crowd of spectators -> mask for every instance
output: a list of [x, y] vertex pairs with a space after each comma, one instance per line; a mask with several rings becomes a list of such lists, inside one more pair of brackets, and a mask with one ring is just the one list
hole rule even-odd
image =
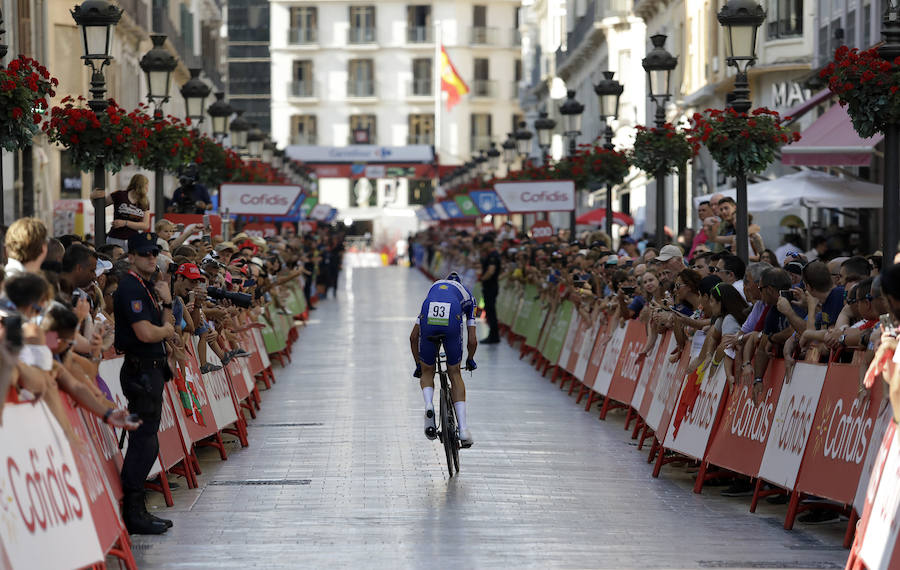
[[[79, 441], [64, 411], [63, 393], [105, 422], [132, 433], [123, 480], [136, 434], [146, 430], [154, 415], [138, 408], [126, 384], [131, 378], [121, 379], [129, 409], [119, 408], [99, 373], [100, 361], [133, 350], [135, 346], [159, 347], [166, 380], [186, 376], [187, 347], [195, 342], [201, 374], [209, 374], [236, 358], [250, 356], [236, 334], [267, 317], [264, 311], [282, 310], [283, 286], [303, 280], [309, 308], [335, 284], [341, 261], [341, 236], [325, 230], [300, 236], [292, 231], [263, 239], [240, 232], [227, 242], [202, 227], [179, 228], [165, 219], [156, 224], [156, 234], [135, 223], [127, 239], [113, 240], [98, 248], [78, 235], [51, 237], [45, 225], [37, 218], [21, 218], [5, 230], [0, 280], [0, 388], [5, 403], [44, 400], [73, 444]], [[130, 532], [165, 531], [144, 508], [142, 490], [145, 473], [140, 473], [134, 511], [123, 515]], [[145, 197], [146, 180], [135, 180], [136, 198]], [[155, 365], [153, 359], [138, 362], [145, 368]], [[155, 442], [157, 426], [147, 436]], [[215, 364], [208, 356], [211, 351], [217, 355]]]
[[[866, 367], [881, 347], [896, 347], [894, 328], [900, 324], [900, 264], [889, 265], [883, 273], [880, 254], [845, 257], [829, 251], [825, 239], [814, 239], [810, 251], [804, 251], [790, 238], [775, 252], [765, 249], [756, 227], [751, 227], [751, 259], [748, 265], [733, 253], [733, 200], [725, 197], [716, 204], [700, 204], [705, 226], [696, 234], [659, 248], [625, 235], [615, 244], [601, 231], [583, 232], [571, 240], [565, 231], [541, 243], [505, 224], [496, 235], [480, 235], [461, 230], [428, 229], [412, 240], [426, 250], [426, 263], [439, 251], [451, 268], [477, 282], [483, 261], [478, 254], [496, 248], [501, 264], [500, 279], [536, 285], [543, 303], [552, 307], [568, 298], [582, 317], [611, 328], [635, 319], [647, 327], [647, 341], [640, 354], [648, 356], [664, 331], [672, 330], [678, 346], [669, 358], [674, 362], [690, 346], [689, 375], [711, 365], [724, 367], [728, 383], [749, 385], [755, 398], [761, 398], [764, 376], [771, 357], [784, 357], [789, 368], [798, 360], [852, 362]], [[753, 494], [749, 479], [738, 477], [724, 480], [723, 496], [741, 496]], [[836, 512], [814, 509], [800, 517], [801, 522], [818, 523], [837, 520]]]

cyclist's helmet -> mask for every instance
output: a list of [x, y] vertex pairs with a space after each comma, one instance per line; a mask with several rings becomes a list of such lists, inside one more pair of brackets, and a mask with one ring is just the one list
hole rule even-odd
[[461, 282], [461, 278], [458, 273], [454, 271], [449, 274], [446, 278], [446, 280], [451, 280], [462, 283]]

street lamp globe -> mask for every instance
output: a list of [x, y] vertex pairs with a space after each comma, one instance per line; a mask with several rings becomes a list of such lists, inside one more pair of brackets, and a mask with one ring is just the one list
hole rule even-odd
[[658, 105], [668, 100], [671, 93], [670, 84], [672, 71], [677, 65], [677, 58], [666, 51], [664, 46], [667, 36], [663, 34], [656, 34], [650, 38], [654, 47], [642, 61], [642, 65], [646, 72], [648, 77], [650, 98]]
[[541, 148], [545, 154], [551, 146], [553, 131], [556, 125], [556, 121], [549, 118], [547, 112], [539, 112], [539, 118], [535, 120], [534, 127], [538, 134], [538, 143], [540, 148]]
[[488, 171], [489, 165], [489, 160], [486, 154], [486, 150], [482, 150], [478, 156], [473, 158], [473, 159], [476, 164], [476, 171], [477, 175], [482, 176], [486, 175]]
[[620, 98], [624, 90], [624, 86], [613, 78], [615, 73], [611, 71], [602, 71], [603, 78], [598, 84], [594, 86], [594, 91], [598, 97], [600, 114], [604, 121], [617, 118]]
[[71, 13], [73, 18], [82, 31], [83, 53], [82, 59], [90, 61], [97, 60], [111, 60], [112, 43], [114, 38], [114, 29], [121, 17], [123, 10], [105, 0], [87, 0], [80, 5], [75, 7]]
[[211, 104], [207, 111], [211, 118], [212, 126], [213, 137], [224, 138], [228, 131], [228, 120], [233, 111], [230, 105], [225, 99], [225, 95], [222, 91], [215, 93], [216, 101]]
[[516, 140], [513, 133], [507, 133], [507, 139], [502, 144], [503, 161], [509, 165], [516, 160], [517, 145]]
[[766, 19], [766, 12], [760, 5], [753, 0], [729, 0], [718, 13], [717, 17], [720, 24], [725, 27], [727, 32], [725, 44], [727, 61], [743, 73], [756, 60], [756, 52], [757, 30]]
[[272, 142], [267, 139], [263, 143], [261, 157], [262, 161], [271, 164], [273, 160], [275, 149], [276, 151], [276, 145]]
[[177, 66], [177, 60], [164, 46], [167, 35], [155, 34], [150, 36], [153, 46], [141, 59], [139, 65], [146, 75], [148, 86], [148, 98], [152, 104], [157, 105], [168, 102], [170, 90], [171, 75]]
[[565, 134], [570, 136], [580, 134], [581, 132], [582, 115], [584, 110], [584, 105], [579, 102], [575, 99], [575, 90], [567, 90], [567, 100], [560, 106], [559, 111], [562, 116], [563, 128]]
[[277, 170], [281, 170], [284, 164], [284, 159], [285, 151], [282, 149], [275, 148], [272, 159], [272, 166]]
[[250, 129], [247, 134], [247, 146], [249, 155], [254, 158], [260, 158], [262, 155], [263, 145], [265, 138], [265, 134], [259, 129], [255, 123], [252, 123]]
[[236, 118], [231, 121], [230, 128], [232, 146], [235, 148], [242, 149], [246, 147], [248, 134], [250, 127], [250, 123], [242, 116], [244, 112], [243, 110], [236, 110]]
[[186, 116], [193, 122], [202, 123], [204, 116], [204, 107], [205, 99], [211, 94], [211, 88], [204, 82], [200, 78], [201, 68], [189, 68], [191, 78], [181, 87], [181, 93], [185, 100], [186, 110]]
[[531, 150], [531, 141], [533, 134], [527, 128], [527, 124], [522, 120], [518, 125], [518, 129], [515, 131], [514, 136], [516, 143], [516, 149], [518, 154], [522, 156], [527, 156]]
[[499, 166], [500, 159], [501, 153], [496, 147], [496, 143], [492, 142], [491, 141], [489, 150], [486, 153], [488, 161], [488, 171], [492, 173], [496, 172]]

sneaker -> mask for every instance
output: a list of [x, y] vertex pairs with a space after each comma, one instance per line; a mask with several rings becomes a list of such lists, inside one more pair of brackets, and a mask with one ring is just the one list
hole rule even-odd
[[230, 352], [234, 353], [233, 354], [233, 358], [238, 357], [242, 358], [251, 356], [251, 353], [248, 352], [241, 348], [238, 348]]
[[222, 367], [227, 366], [227, 365], [234, 357], [233, 353], [230, 351], [224, 354], [222, 360], [221, 358]]
[[222, 369], [221, 366], [210, 363], [207, 363], [200, 367], [201, 374], [208, 374], [206, 373], [217, 371]]
[[781, 494], [772, 495], [766, 498], [766, 502], [773, 505], [784, 505], [789, 503], [790, 499], [790, 493], [779, 493]]
[[424, 429], [426, 437], [430, 440], [436, 439], [437, 435], [434, 410], [426, 410], [424, 423], [426, 424]]
[[720, 495], [728, 497], [741, 497], [752, 496], [754, 492], [753, 488], [749, 482], [741, 480], [737, 480], [733, 484], [727, 488], [721, 491]]
[[468, 448], [473, 445], [474, 441], [469, 430], [460, 428], [458, 435], [461, 448]]
[[824, 509], [812, 509], [797, 519], [800, 522], [804, 524], [815, 525], [838, 522], [840, 517], [838, 512]]

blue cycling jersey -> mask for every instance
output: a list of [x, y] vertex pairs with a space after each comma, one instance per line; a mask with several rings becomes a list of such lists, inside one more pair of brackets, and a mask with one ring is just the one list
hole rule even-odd
[[451, 312], [456, 312], [455, 307], [465, 316], [467, 326], [475, 326], [474, 312], [476, 303], [472, 293], [459, 282], [451, 280], [438, 280], [431, 286], [416, 321], [421, 325], [429, 324], [436, 325], [449, 325], [451, 317], [459, 319], [460, 315], [452, 315]]

